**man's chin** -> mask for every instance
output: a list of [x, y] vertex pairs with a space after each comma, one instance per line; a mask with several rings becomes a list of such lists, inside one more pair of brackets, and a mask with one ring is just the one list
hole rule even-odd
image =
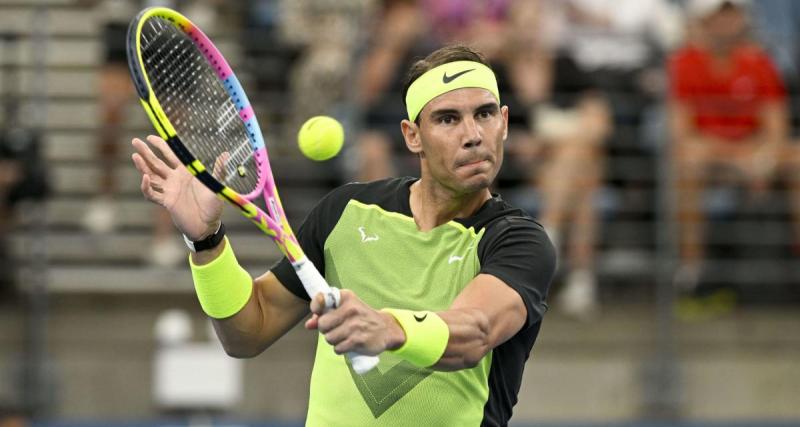
[[470, 177], [463, 180], [459, 183], [462, 191], [465, 193], [472, 193], [480, 191], [489, 188], [492, 183], [492, 178], [483, 174], [478, 175], [474, 175]]

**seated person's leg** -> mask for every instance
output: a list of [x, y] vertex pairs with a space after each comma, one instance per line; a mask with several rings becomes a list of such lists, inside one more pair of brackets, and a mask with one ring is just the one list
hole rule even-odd
[[603, 174], [603, 143], [610, 128], [610, 117], [606, 104], [600, 99], [589, 99], [579, 104], [575, 110], [577, 120], [571, 127], [574, 131], [555, 140], [553, 146], [556, 159], [554, 168], [565, 169], [570, 173], [558, 172], [569, 177], [567, 190], [570, 194], [566, 199], [565, 207], [569, 212], [571, 220], [569, 224], [569, 241], [567, 245], [567, 263], [570, 268], [559, 302], [565, 314], [585, 319], [595, 313], [598, 305], [597, 296], [597, 284], [594, 271], [595, 253], [597, 238], [598, 219], [596, 209], [595, 197], [600, 188]]
[[6, 299], [14, 293], [14, 278], [15, 274], [14, 263], [7, 239], [12, 224], [11, 206], [9, 196], [12, 188], [18, 183], [21, 176], [21, 168], [18, 162], [10, 159], [0, 159], [0, 301]]
[[101, 168], [100, 183], [96, 199], [90, 204], [84, 220], [84, 226], [93, 232], [102, 233], [111, 231], [115, 225], [115, 214], [111, 200], [116, 189], [115, 174], [117, 170], [117, 155], [122, 144], [120, 130], [123, 123], [124, 106], [131, 100], [133, 93], [129, 75], [124, 64], [113, 63], [104, 65], [100, 72], [99, 102], [102, 118], [102, 123], [97, 135], [97, 148], [98, 164]]
[[693, 140], [680, 143], [675, 152], [674, 164], [675, 170], [675, 195], [677, 199], [677, 222], [680, 230], [679, 235], [680, 256], [682, 264], [694, 265], [700, 263], [703, 257], [703, 248], [702, 239], [704, 219], [701, 210], [701, 199], [705, 183], [706, 169], [709, 165], [710, 157], [710, 149], [699, 143], [695, 144]]

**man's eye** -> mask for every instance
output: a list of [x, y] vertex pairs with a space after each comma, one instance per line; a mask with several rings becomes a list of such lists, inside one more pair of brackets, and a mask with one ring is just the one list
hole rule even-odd
[[451, 124], [455, 122], [455, 118], [452, 116], [442, 116], [439, 118], [439, 122], [443, 124]]

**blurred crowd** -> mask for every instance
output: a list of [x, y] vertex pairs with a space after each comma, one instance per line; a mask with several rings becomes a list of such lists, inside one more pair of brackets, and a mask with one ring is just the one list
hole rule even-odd
[[[400, 93], [402, 74], [411, 61], [444, 44], [459, 43], [478, 48], [494, 66], [499, 78], [502, 103], [510, 106], [510, 129], [505, 162], [496, 188], [508, 201], [529, 211], [542, 222], [560, 252], [559, 283], [551, 299], [563, 312], [585, 320], [598, 312], [599, 304], [597, 261], [605, 218], [612, 214], [624, 220], [656, 222], [654, 187], [658, 183], [670, 198], [670, 217], [678, 225], [675, 237], [678, 263], [673, 280], [678, 293], [696, 295], [705, 265], [707, 226], [715, 211], [709, 189], [733, 189], [738, 209], [756, 209], [776, 194], [786, 200], [790, 252], [800, 255], [800, 153], [793, 137], [800, 112], [797, 108], [800, 4], [789, 0], [251, 0], [239, 5], [247, 32], [240, 45], [249, 59], [261, 54], [285, 59], [285, 68], [249, 61], [256, 86], [248, 91], [281, 92], [286, 96], [283, 141], [294, 141], [293, 133], [310, 115], [327, 114], [344, 121], [348, 132], [347, 152], [339, 157], [342, 181], [377, 179], [393, 175], [416, 175], [416, 161], [405, 149], [398, 125], [406, 113]], [[104, 54], [98, 80], [102, 123], [96, 135], [98, 158], [114, 160], [125, 146], [120, 128], [134, 97], [125, 66], [124, 36], [127, 23], [139, 7], [160, 3], [176, 7], [213, 35], [217, 14], [228, 6], [220, 0], [146, 1], [77, 1], [98, 11], [108, 21], [103, 30]], [[99, 234], [114, 230], [115, 163], [105, 162], [100, 191], [85, 215], [85, 228]], [[183, 259], [183, 248], [176, 246], [169, 218], [155, 212], [153, 245], [148, 262], [167, 266]], [[0, 216], [14, 201], [12, 189], [20, 176], [4, 143], [0, 152]]]

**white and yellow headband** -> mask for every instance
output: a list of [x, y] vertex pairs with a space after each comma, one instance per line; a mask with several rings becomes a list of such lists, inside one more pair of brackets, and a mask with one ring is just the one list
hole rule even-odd
[[406, 95], [406, 104], [409, 120], [415, 121], [418, 115], [427, 103], [438, 96], [456, 89], [465, 88], [483, 88], [490, 92], [500, 101], [498, 86], [494, 72], [487, 66], [478, 62], [468, 61], [455, 61], [438, 66], [424, 73], [410, 85]]

